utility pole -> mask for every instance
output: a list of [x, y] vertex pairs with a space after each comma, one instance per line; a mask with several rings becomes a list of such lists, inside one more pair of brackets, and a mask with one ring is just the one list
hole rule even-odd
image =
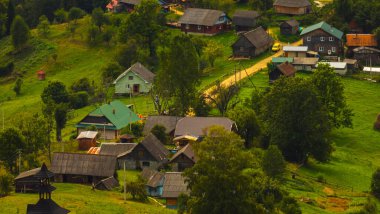
[[4, 132], [5, 127], [5, 123], [4, 114], [4, 104], [3, 102], [2, 109], [2, 124], [3, 128], [2, 128]]
[[126, 163], [124, 159], [123, 163], [124, 177], [124, 201], [126, 201]]
[[21, 169], [21, 155], [22, 151], [20, 150], [18, 150], [18, 157], [19, 155], [18, 160], [18, 173], [20, 173]]

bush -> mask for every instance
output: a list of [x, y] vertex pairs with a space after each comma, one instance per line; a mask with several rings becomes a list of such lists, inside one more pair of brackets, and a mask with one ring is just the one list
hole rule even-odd
[[0, 197], [6, 196], [10, 194], [12, 192], [13, 176], [9, 174], [4, 174], [0, 175]]
[[283, 174], [285, 170], [286, 164], [286, 163], [282, 154], [278, 147], [274, 145], [271, 145], [265, 153], [263, 159], [262, 167], [264, 172], [270, 177], [277, 177]]
[[80, 92], [74, 93], [70, 95], [70, 104], [71, 108], [76, 109], [78, 109], [87, 106], [89, 102], [89, 94], [88, 96], [87, 92], [81, 91]]
[[136, 199], [140, 201], [146, 201], [147, 199], [147, 194], [145, 186], [145, 182], [141, 179], [138, 179], [138, 180], [134, 182], [130, 182], [126, 184], [126, 192], [130, 194], [131, 194], [133, 199]]
[[379, 168], [373, 173], [372, 177], [371, 186], [371, 192], [375, 197], [380, 198], [380, 168]]
[[13, 72], [14, 68], [14, 63], [12, 62], [7, 63], [6, 65], [0, 66], [0, 77], [9, 75]]
[[166, 144], [168, 141], [168, 136], [166, 134], [166, 128], [163, 126], [159, 125], [155, 125], [151, 130], [151, 133], [155, 135], [159, 141], [160, 140], [163, 144]]
[[88, 78], [82, 78], [72, 84], [71, 88], [74, 92], [85, 91], [92, 95], [94, 94], [94, 88], [91, 84]]
[[302, 212], [297, 202], [294, 198], [289, 197], [285, 197], [282, 201], [280, 209], [285, 214], [301, 214]]
[[380, 131], [380, 113], [377, 117], [377, 119], [375, 123], [374, 124], [374, 129]]

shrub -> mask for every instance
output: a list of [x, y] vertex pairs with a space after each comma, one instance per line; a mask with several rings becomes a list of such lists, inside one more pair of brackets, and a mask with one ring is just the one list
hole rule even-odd
[[10, 194], [12, 192], [13, 176], [9, 174], [4, 174], [0, 175], [0, 197], [6, 196]]
[[375, 130], [379, 130], [380, 132], [380, 113], [377, 117], [377, 119], [375, 123], [374, 124], [374, 128]]
[[168, 141], [168, 136], [166, 134], [166, 128], [163, 126], [159, 125], [155, 125], [151, 130], [151, 133], [155, 135], [159, 141], [160, 140], [162, 143], [166, 144]]
[[94, 95], [94, 88], [91, 84], [88, 78], [82, 78], [72, 84], [71, 88], [74, 92], [85, 91], [92, 95], [93, 93]]
[[265, 153], [263, 159], [262, 167], [264, 172], [269, 176], [272, 177], [277, 177], [283, 174], [285, 170], [286, 164], [281, 152], [276, 145], [271, 145]]
[[380, 198], [380, 168], [379, 168], [373, 173], [372, 177], [371, 186], [371, 192], [375, 197]]
[[0, 77], [9, 75], [13, 72], [14, 68], [14, 63], [12, 62], [11, 62], [7, 63], [8, 64], [1, 66], [0, 64]]
[[280, 209], [285, 214], [300, 214], [302, 213], [300, 208], [297, 202], [294, 198], [289, 197], [285, 197], [282, 201]]
[[130, 194], [131, 194], [133, 199], [136, 199], [140, 201], [146, 201], [147, 199], [147, 193], [145, 188], [145, 184], [143, 180], [142, 179], [138, 179], [137, 181], [127, 183], [126, 186], [126, 192]]
[[81, 91], [80, 92], [74, 93], [70, 95], [70, 104], [71, 108], [76, 109], [78, 109], [87, 106], [89, 102], [89, 97], [87, 93], [88, 92]]

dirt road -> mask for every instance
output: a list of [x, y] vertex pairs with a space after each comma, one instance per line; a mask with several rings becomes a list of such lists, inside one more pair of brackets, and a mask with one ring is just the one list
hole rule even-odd
[[[281, 56], [284, 52], [281, 50], [270, 56], [262, 60], [250, 67], [244, 70], [242, 70], [233, 75], [230, 76], [221, 82], [221, 86], [226, 87], [228, 87], [234, 84], [235, 84], [235, 76], [237, 82], [242, 80], [248, 76], [254, 74], [267, 67], [267, 63], [271, 62], [272, 58]], [[208, 95], [214, 90], [215, 86], [213, 86], [208, 89], [204, 91], [204, 94]], [[298, 41], [291, 44], [293, 46], [298, 46], [302, 44], [302, 39]], [[288, 45], [286, 44], [281, 44], [284, 45]]]

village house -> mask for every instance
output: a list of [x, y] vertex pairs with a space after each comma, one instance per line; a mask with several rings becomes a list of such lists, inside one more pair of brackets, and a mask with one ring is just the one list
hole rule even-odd
[[353, 48], [354, 58], [354, 59], [358, 60], [360, 64], [364, 66], [368, 66], [379, 65], [380, 63], [380, 50], [375, 48], [367, 47], [359, 47], [354, 49]]
[[168, 163], [168, 158], [169, 152], [166, 148], [153, 134], [149, 134], [144, 138], [142, 142], [137, 144], [133, 149], [119, 155], [118, 158], [118, 162], [119, 168], [123, 168], [125, 163], [126, 169], [142, 169], [144, 168], [159, 169]]
[[235, 27], [236, 32], [244, 31], [248, 31], [254, 28], [257, 24], [258, 19], [260, 16], [260, 15], [257, 11], [237, 10], [234, 14], [232, 18], [232, 22]]
[[319, 58], [309, 57], [294, 57], [294, 59], [292, 63], [296, 70], [299, 71], [311, 71], [316, 68], [316, 66], [319, 60]]
[[187, 187], [187, 183], [185, 182], [185, 178], [183, 177], [181, 172], [166, 172], [165, 174], [165, 178], [163, 188], [163, 192], [162, 196], [166, 201], [166, 208], [175, 209], [177, 209], [178, 205], [178, 199], [179, 195], [184, 194], [190, 194], [190, 190]]
[[272, 63], [277, 65], [280, 64], [287, 62], [292, 63], [293, 63], [293, 59], [294, 61], [293, 57], [273, 57], [271, 61]]
[[174, 171], [181, 172], [185, 170], [186, 168], [190, 168], [196, 163], [198, 158], [196, 156], [193, 150], [191, 143], [188, 143], [187, 145], [182, 148], [176, 153], [173, 156], [170, 160], [169, 162], [172, 166], [172, 170]]
[[106, 178], [100, 181], [96, 184], [95, 183], [95, 188], [99, 190], [106, 190], [110, 191], [115, 188], [119, 186], [119, 181], [112, 176], [107, 178]]
[[230, 19], [228, 18], [226, 13], [218, 10], [207, 9], [195, 8], [189, 8], [185, 10], [184, 15], [180, 18], [178, 22], [181, 27], [181, 31], [187, 33], [192, 33], [208, 35], [213, 35], [230, 29], [231, 23]]
[[141, 171], [141, 176], [146, 182], [146, 190], [149, 196], [156, 197], [162, 197], [164, 178], [164, 173], [153, 170], [149, 168], [144, 168], [142, 172]]
[[32, 192], [34, 193], [39, 191], [40, 183], [40, 176], [45, 173], [49, 178], [53, 177], [54, 175], [53, 173], [48, 170], [44, 162], [41, 167], [26, 171], [22, 172], [16, 177], [14, 181], [15, 187], [15, 192], [18, 193], [27, 193]]
[[81, 132], [86, 131], [87, 128], [91, 126], [95, 126], [101, 138], [108, 140], [113, 139], [117, 139], [120, 135], [121, 129], [131, 124], [140, 120], [140, 118], [123, 103], [119, 100], [115, 100], [107, 104], [102, 105], [90, 113], [84, 118], [76, 125], [77, 129], [77, 133]]
[[276, 13], [292, 15], [301, 15], [310, 13], [312, 8], [310, 2], [307, 0], [276, 0], [273, 4], [274, 9]]
[[117, 157], [122, 154], [126, 152], [130, 151], [138, 144], [134, 143], [102, 143], [99, 149], [99, 150], [98, 154], [103, 155], [111, 155]]
[[334, 69], [334, 72], [340, 75], [346, 75], [347, 73], [347, 63], [345, 62], [321, 62], [317, 64], [317, 66], [318, 68], [318, 65], [323, 64], [327, 64], [332, 68]]
[[300, 34], [303, 38], [303, 45], [308, 46], [308, 50], [318, 52], [321, 56], [332, 55], [337, 56], [343, 54], [343, 46], [342, 42], [343, 32], [324, 22], [319, 23], [315, 24], [304, 29]]
[[283, 46], [283, 49], [285, 57], [307, 57], [308, 47], [306, 46]]
[[280, 76], [290, 77], [294, 77], [296, 72], [296, 70], [294, 66], [290, 63], [288, 62], [284, 62], [284, 63], [277, 65], [276, 66], [274, 70], [269, 73], [269, 83], [272, 83], [279, 78], [280, 78]]
[[260, 25], [260, 27], [242, 34], [240, 35], [238, 39], [232, 46], [233, 52], [233, 56], [236, 57], [240, 57], [251, 58], [259, 55], [269, 49], [273, 44], [273, 39]]
[[296, 35], [299, 30], [299, 22], [293, 19], [292, 20], [288, 20], [281, 23], [280, 26], [280, 30], [281, 34], [286, 35]]
[[80, 132], [80, 133], [76, 139], [77, 139], [78, 143], [78, 149], [81, 150], [87, 150], [92, 147], [95, 147], [97, 144], [96, 138], [98, 134], [98, 132], [94, 131], [82, 131], [84, 132]]
[[347, 47], [352, 49], [358, 47], [377, 47], [378, 43], [377, 44], [376, 36], [373, 34], [346, 34], [346, 45]]
[[114, 85], [115, 83], [115, 94], [131, 94], [148, 93], [151, 89], [155, 75], [155, 74], [150, 71], [140, 63], [138, 62], [137, 62], [120, 75], [117, 78], [113, 83]]
[[116, 157], [109, 155], [97, 155], [77, 153], [54, 153], [53, 156], [51, 166], [51, 170], [55, 175], [54, 180], [55, 182], [72, 183], [95, 184], [104, 179], [113, 176], [116, 172]]
[[151, 131], [154, 126], [159, 125], [165, 127], [165, 132], [170, 136], [174, 136], [174, 132], [176, 125], [179, 120], [183, 118], [184, 117], [172, 116], [148, 116], [146, 120], [144, 125], [143, 132], [144, 135], [147, 135], [152, 132]]

